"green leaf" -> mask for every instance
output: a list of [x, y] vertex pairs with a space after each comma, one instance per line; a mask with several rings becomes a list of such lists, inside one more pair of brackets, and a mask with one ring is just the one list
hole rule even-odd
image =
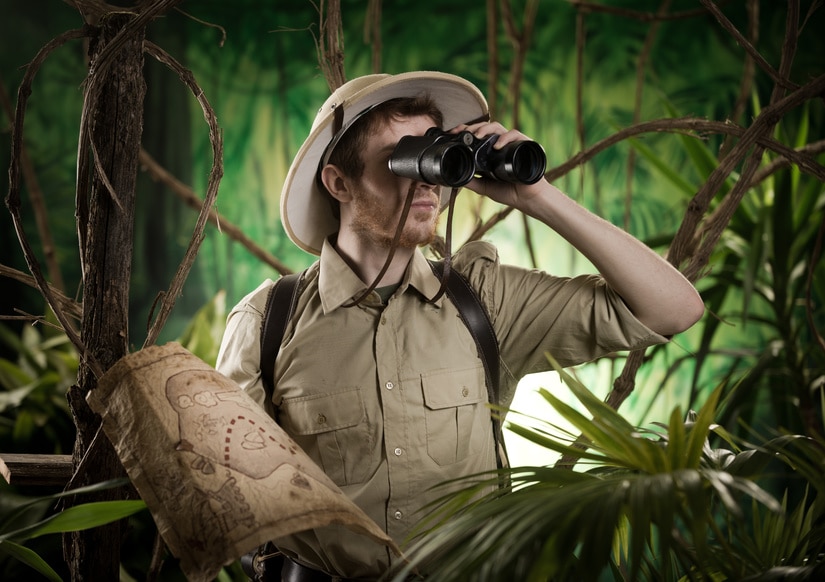
[[5, 359], [0, 359], [0, 385], [7, 390], [13, 390], [17, 388], [26, 386], [31, 384], [33, 380], [32, 376], [25, 371], [19, 366]]
[[589, 440], [591, 447], [604, 453], [603, 464], [616, 464], [620, 466], [636, 466], [643, 455], [639, 455], [639, 447], [634, 438], [624, 438], [619, 434], [612, 432], [603, 424], [590, 419], [569, 405], [561, 401], [548, 391], [544, 389], [539, 389], [539, 394], [548, 401], [563, 418], [577, 428]]
[[0, 541], [11, 539], [26, 540], [53, 533], [63, 533], [88, 529], [114, 522], [134, 514], [146, 508], [145, 502], [141, 500], [121, 500], [117, 501], [110, 501], [92, 502], [71, 507], [42, 521], [19, 530], [0, 535]]
[[[679, 138], [684, 149], [687, 153], [689, 158], [694, 165], [703, 183], [719, 165], [719, 161], [704, 141], [691, 135], [679, 134]], [[665, 109], [671, 117], [678, 117], [680, 113], [669, 103], [665, 101]]]
[[178, 341], [189, 351], [210, 365], [214, 366], [225, 327], [226, 312], [225, 307], [225, 291], [219, 291], [212, 300], [202, 307], [191, 320]]
[[21, 442], [27, 441], [34, 430], [36, 425], [33, 412], [27, 409], [18, 410], [13, 433], [14, 441]]
[[682, 417], [679, 406], [672, 410], [668, 430], [667, 454], [668, 464], [667, 470], [672, 470], [678, 468], [693, 468], [694, 466], [690, 461], [689, 457], [685, 454], [686, 447], [685, 423]]
[[659, 156], [650, 147], [639, 140], [634, 138], [630, 138], [626, 141], [640, 154], [646, 159], [664, 176], [669, 180], [674, 187], [681, 191], [688, 197], [692, 197], [697, 190], [697, 187], [684, 178], [681, 172]]
[[4, 392], [0, 392], [0, 413], [8, 409], [13, 409], [19, 407], [21, 404], [35, 388], [36, 384], [31, 384]]
[[599, 462], [604, 462], [605, 458], [603, 455], [590, 452], [582, 448], [578, 448], [563, 443], [549, 435], [543, 434], [536, 429], [531, 427], [526, 427], [509, 420], [506, 426], [509, 431], [539, 446], [565, 455], [569, 454], [584, 459], [593, 460]]
[[690, 430], [687, 441], [686, 458], [685, 462], [687, 467], [697, 467], [702, 454], [705, 443], [707, 441], [711, 426], [716, 413], [716, 405], [721, 393], [721, 385], [711, 393], [706, 402], [700, 411]]
[[29, 566], [53, 582], [63, 582], [60, 577], [37, 553], [30, 549], [6, 540], [0, 540], [0, 553], [5, 553]]
[[45, 522], [30, 535], [31, 538], [52, 533], [63, 533], [73, 531], [79, 531], [92, 528], [114, 522], [146, 509], [146, 503], [142, 500], [120, 500], [116, 501], [105, 501], [88, 503], [70, 507]]

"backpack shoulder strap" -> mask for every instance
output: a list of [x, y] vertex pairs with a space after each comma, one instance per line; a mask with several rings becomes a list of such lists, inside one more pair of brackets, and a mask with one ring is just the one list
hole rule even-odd
[[262, 379], [267, 402], [271, 400], [274, 390], [273, 376], [275, 363], [286, 326], [293, 313], [297, 301], [300, 281], [304, 272], [285, 275], [279, 278], [272, 286], [269, 292], [261, 326], [261, 353], [260, 366]]
[[[447, 281], [447, 295], [456, 306], [463, 321], [473, 337], [484, 365], [490, 403], [498, 402], [499, 384], [499, 349], [496, 336], [488, 315], [479, 298], [464, 276], [452, 269]], [[443, 272], [443, 264], [439, 261], [430, 261], [433, 270], [440, 277]]]
[[[447, 286], [446, 293], [458, 310], [462, 320], [470, 332], [476, 344], [478, 352], [484, 366], [488, 396], [488, 401], [492, 404], [498, 404], [500, 374], [499, 359], [499, 348], [496, 335], [487, 313], [478, 296], [465, 277], [452, 269], [447, 279]], [[496, 447], [496, 457], [499, 468], [504, 467], [506, 456], [505, 444], [502, 435], [501, 422], [493, 419], [493, 434]], [[429, 261], [432, 269], [437, 276], [441, 277], [443, 273], [443, 261]]]

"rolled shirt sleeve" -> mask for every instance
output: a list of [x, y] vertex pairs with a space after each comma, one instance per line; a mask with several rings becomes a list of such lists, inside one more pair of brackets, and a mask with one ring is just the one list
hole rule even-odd
[[216, 369], [224, 375], [238, 384], [256, 402], [272, 416], [274, 411], [271, 401], [265, 397], [260, 367], [261, 327], [268, 293], [273, 284], [273, 280], [267, 279], [259, 287], [242, 299], [227, 317], [226, 328], [216, 361]]
[[649, 329], [634, 316], [621, 297], [598, 275], [582, 275], [574, 277], [558, 277], [539, 270], [531, 270], [500, 264], [496, 248], [484, 241], [466, 244], [455, 257], [455, 268], [464, 274], [478, 294], [488, 312], [499, 343], [502, 375], [502, 403], [510, 402], [517, 383], [524, 375], [553, 369], [546, 355], [550, 355], [563, 367], [574, 366], [617, 351], [637, 349], [669, 341], [665, 337]]

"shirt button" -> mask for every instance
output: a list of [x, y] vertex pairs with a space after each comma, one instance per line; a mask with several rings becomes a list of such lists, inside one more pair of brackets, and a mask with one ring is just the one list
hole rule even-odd
[[395, 519], [397, 520], [401, 520], [403, 516], [403, 513], [400, 511], [395, 511], [394, 516]]
[[327, 420], [324, 414], [318, 414], [317, 419], [317, 423], [321, 425], [326, 424]]
[[464, 387], [461, 393], [463, 397], [467, 397], [469, 394], [469, 389], [466, 387]]
[[394, 387], [394, 383], [390, 381], [386, 382], [385, 386], [388, 390], [392, 390]]
[[401, 456], [403, 452], [403, 450], [399, 447], [398, 447], [394, 449], [394, 454], [397, 456]]

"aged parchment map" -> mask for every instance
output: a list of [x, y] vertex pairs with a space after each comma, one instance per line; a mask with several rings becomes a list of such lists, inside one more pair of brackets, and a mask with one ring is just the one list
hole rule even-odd
[[213, 581], [222, 567], [269, 540], [304, 530], [332, 524], [343, 524], [399, 551], [383, 530], [347, 498], [266, 413], [235, 384], [176, 343], [150, 347], [123, 358], [100, 379], [98, 388], [89, 393], [88, 403], [103, 419], [103, 428], [142, 499], [146, 502], [163, 538], [190, 581]]

